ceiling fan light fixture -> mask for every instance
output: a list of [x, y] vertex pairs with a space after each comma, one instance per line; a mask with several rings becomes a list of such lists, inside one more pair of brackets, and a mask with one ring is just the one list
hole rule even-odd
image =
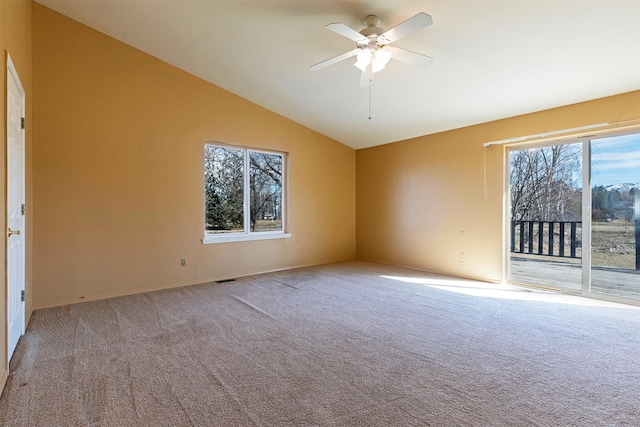
[[379, 47], [374, 49], [368, 48], [362, 48], [357, 55], [357, 60], [354, 65], [362, 71], [365, 72], [371, 63], [373, 73], [377, 72], [385, 68], [391, 57], [390, 54], [389, 49], [384, 47]]
[[384, 48], [379, 48], [374, 52], [374, 56], [372, 61], [373, 65], [372, 65], [374, 73], [381, 70], [385, 68], [386, 65], [389, 61], [391, 56], [389, 50]]
[[368, 48], [364, 48], [359, 51], [357, 55], [357, 60], [355, 64], [354, 65], [362, 71], [366, 71], [367, 67], [371, 62], [372, 60], [372, 56], [371, 52]]
[[372, 72], [376, 74], [379, 70], [380, 71], [385, 68], [386, 64], [384, 64], [380, 62], [373, 62], [372, 68]]

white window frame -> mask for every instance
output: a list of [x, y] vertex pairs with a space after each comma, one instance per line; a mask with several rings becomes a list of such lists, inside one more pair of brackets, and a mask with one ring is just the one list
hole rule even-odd
[[[288, 173], [288, 158], [287, 153], [283, 152], [230, 145], [216, 142], [205, 142], [205, 146], [212, 146], [243, 151], [244, 159], [244, 178], [243, 205], [244, 231], [232, 233], [207, 233], [203, 223], [204, 237], [201, 242], [204, 244], [211, 244], [262, 240], [281, 239], [291, 237], [291, 233], [286, 232]], [[281, 157], [283, 162], [282, 169], [282, 229], [274, 231], [250, 231], [250, 167], [249, 154], [252, 152], [264, 153], [277, 155]]]

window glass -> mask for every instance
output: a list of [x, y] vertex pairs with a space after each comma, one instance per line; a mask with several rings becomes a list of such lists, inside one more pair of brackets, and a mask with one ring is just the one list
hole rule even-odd
[[282, 230], [282, 172], [283, 160], [282, 155], [253, 151], [249, 152], [250, 166], [250, 231], [255, 232]]
[[243, 207], [244, 195], [244, 150], [211, 145], [205, 145], [205, 228], [208, 233], [225, 233], [244, 232], [244, 211]]
[[290, 237], [284, 231], [284, 186], [285, 154], [232, 147], [214, 144], [206, 144], [204, 160], [205, 202], [205, 243], [213, 243], [227, 241], [250, 240], [269, 238]]

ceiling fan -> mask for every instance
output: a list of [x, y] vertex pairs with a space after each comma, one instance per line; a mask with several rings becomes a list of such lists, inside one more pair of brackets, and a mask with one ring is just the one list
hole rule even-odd
[[325, 26], [330, 30], [356, 42], [356, 48], [342, 54], [316, 64], [310, 67], [310, 71], [317, 71], [346, 59], [356, 56], [357, 60], [354, 65], [361, 70], [361, 86], [370, 86], [373, 79], [373, 74], [385, 68], [390, 59], [394, 59], [406, 63], [423, 67], [430, 65], [434, 61], [431, 57], [390, 45], [398, 40], [428, 26], [433, 23], [431, 16], [425, 13], [421, 12], [403, 22], [395, 27], [385, 31], [381, 28], [382, 22], [378, 16], [369, 15], [362, 21], [367, 27], [359, 32], [341, 23], [332, 23]]

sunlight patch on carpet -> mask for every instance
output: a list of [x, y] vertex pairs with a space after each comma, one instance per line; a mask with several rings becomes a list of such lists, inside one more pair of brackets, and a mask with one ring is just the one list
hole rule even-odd
[[618, 306], [622, 308], [640, 310], [640, 307], [622, 305], [615, 303], [583, 297], [564, 294], [558, 292], [535, 289], [531, 289], [509, 285], [488, 283], [470, 280], [427, 277], [408, 277], [381, 275], [382, 278], [408, 283], [426, 286], [436, 289], [477, 297], [530, 301], [563, 304], [584, 306], [605, 307], [614, 307]]

